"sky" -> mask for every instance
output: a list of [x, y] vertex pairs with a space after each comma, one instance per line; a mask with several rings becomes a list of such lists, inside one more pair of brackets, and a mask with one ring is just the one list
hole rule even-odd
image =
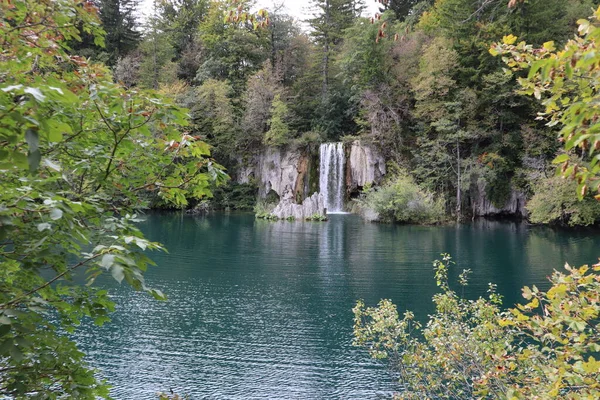
[[[272, 9], [275, 4], [283, 4], [286, 9], [288, 14], [299, 20], [305, 20], [311, 16], [311, 0], [258, 0], [256, 5], [260, 8]], [[365, 12], [366, 15], [373, 15], [379, 10], [379, 4], [374, 0], [366, 0], [367, 9]]]
[[[307, 19], [311, 16], [311, 0], [257, 0], [257, 9], [264, 8], [269, 9], [273, 9], [275, 5], [283, 4], [287, 14], [288, 14], [300, 21]], [[367, 8], [364, 14], [368, 16], [373, 15], [379, 10], [379, 3], [374, 0], [365, 0]], [[153, 0], [142, 0], [140, 3], [140, 12], [147, 15], [152, 11], [152, 6]]]

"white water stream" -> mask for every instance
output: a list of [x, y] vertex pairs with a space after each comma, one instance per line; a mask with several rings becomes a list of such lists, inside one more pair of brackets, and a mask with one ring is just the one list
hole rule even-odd
[[345, 177], [344, 171], [345, 165], [345, 157], [343, 143], [325, 143], [320, 145], [320, 178], [319, 176], [320, 191], [325, 199], [325, 204], [328, 213], [340, 213], [344, 211], [344, 199]]

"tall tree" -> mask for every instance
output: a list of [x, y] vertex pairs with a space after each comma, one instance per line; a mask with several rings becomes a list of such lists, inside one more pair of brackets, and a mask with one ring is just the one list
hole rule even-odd
[[[210, 79], [223, 80], [228, 80], [232, 87], [236, 96], [240, 96], [244, 91], [247, 79], [255, 72], [261, 68], [263, 63], [268, 57], [268, 35], [266, 31], [261, 29], [254, 29], [252, 21], [240, 19], [237, 15], [234, 20], [227, 17], [230, 12], [227, 2], [211, 2], [207, 18], [200, 23], [199, 32], [199, 40], [205, 54], [195, 79], [200, 85]], [[238, 7], [244, 10], [250, 9], [250, 1], [243, 0]]]
[[[423, 0], [389, 0], [384, 2], [382, 7], [380, 9], [381, 13], [387, 10], [392, 10], [398, 20], [403, 20], [409, 15], [412, 8], [417, 4], [423, 2]], [[424, 1], [431, 3], [431, 1]]]
[[322, 80], [322, 101], [326, 102], [329, 92], [330, 70], [330, 65], [333, 53], [343, 40], [344, 30], [348, 28], [352, 25], [355, 18], [359, 16], [365, 7], [363, 1], [359, 0], [313, 0], [313, 5], [315, 9], [315, 17], [308, 20], [312, 30], [312, 35], [317, 43], [322, 49], [321, 82]]
[[198, 41], [197, 33], [199, 25], [206, 17], [208, 12], [209, 4], [209, 0], [166, 0], [158, 3], [155, 17], [157, 21], [158, 28], [162, 31], [167, 39], [168, 44], [172, 49], [172, 53], [173, 61], [177, 63], [177, 74], [179, 78], [191, 83], [195, 77], [200, 64], [200, 60], [201, 47]]
[[106, 34], [105, 38], [106, 50], [108, 56], [106, 61], [110, 65], [114, 65], [120, 57], [123, 57], [136, 48], [141, 38], [141, 33], [135, 16], [139, 4], [139, 0], [97, 0], [100, 13], [100, 18]]

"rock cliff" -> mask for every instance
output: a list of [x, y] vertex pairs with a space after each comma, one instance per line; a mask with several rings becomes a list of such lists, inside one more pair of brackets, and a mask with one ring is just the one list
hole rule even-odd
[[509, 198], [503, 206], [498, 209], [487, 196], [484, 183], [481, 183], [477, 185], [472, 198], [471, 201], [472, 212], [474, 217], [484, 217], [507, 216], [522, 218], [527, 218], [528, 213], [525, 207], [527, 199], [524, 193], [516, 190], [511, 190]]
[[264, 199], [269, 192], [273, 191], [281, 198], [284, 194], [287, 188], [291, 188], [294, 192], [294, 199], [301, 200], [311, 193], [308, 193], [310, 186], [308, 182], [311, 157], [307, 152], [300, 149], [290, 149], [271, 147], [264, 149], [251, 159], [247, 167], [243, 167], [238, 171], [237, 178], [237, 183], [246, 183], [254, 179], [259, 189], [259, 196]]
[[[319, 185], [319, 159], [318, 148], [313, 150], [306, 148], [289, 148], [269, 147], [263, 149], [248, 160], [237, 170], [236, 179], [237, 183], [247, 183], [254, 180], [259, 188], [259, 197], [265, 199], [269, 193], [276, 193], [281, 200], [287, 190], [291, 189], [293, 193], [292, 201], [298, 205], [320, 190]], [[366, 184], [379, 184], [386, 172], [385, 160], [376, 147], [357, 140], [345, 145], [346, 161], [344, 174], [346, 198], [355, 197]]]
[[351, 196], [359, 192], [367, 184], [379, 184], [386, 173], [386, 165], [384, 157], [376, 147], [365, 144], [358, 140], [351, 143], [348, 153], [346, 176], [346, 187], [347, 193]]
[[280, 219], [294, 218], [296, 220], [300, 221], [317, 215], [324, 217], [326, 216], [325, 207], [325, 201], [323, 196], [319, 193], [315, 193], [311, 196], [307, 198], [300, 204], [296, 204], [294, 201], [294, 196], [293, 191], [289, 186], [286, 192], [280, 202], [275, 208], [272, 213], [275, 216]]

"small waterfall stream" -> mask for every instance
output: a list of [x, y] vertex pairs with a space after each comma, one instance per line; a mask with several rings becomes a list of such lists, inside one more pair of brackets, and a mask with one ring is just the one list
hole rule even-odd
[[329, 213], [344, 212], [344, 196], [345, 176], [344, 172], [345, 164], [345, 157], [343, 143], [339, 143], [325, 143], [320, 145], [320, 178], [319, 176], [320, 191], [325, 199], [325, 205]]

